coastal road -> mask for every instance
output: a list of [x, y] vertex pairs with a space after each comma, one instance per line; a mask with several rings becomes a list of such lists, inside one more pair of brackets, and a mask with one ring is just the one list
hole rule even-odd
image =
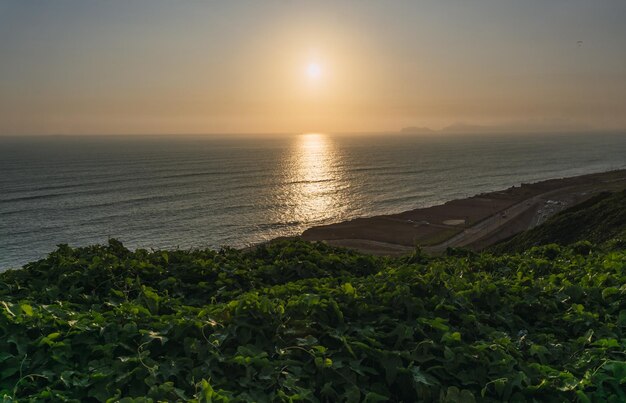
[[483, 238], [505, 226], [507, 226], [514, 222], [522, 215], [527, 213], [531, 210], [539, 210], [545, 195], [539, 195], [516, 204], [487, 218], [455, 235], [442, 243], [436, 245], [424, 247], [424, 250], [431, 253], [439, 253], [450, 247], [464, 247], [478, 240]]
[[[314, 241], [323, 241], [336, 246], [345, 247], [377, 255], [402, 255], [414, 251], [416, 242], [421, 244], [424, 251], [435, 254], [441, 253], [449, 247], [465, 247], [476, 250], [480, 250], [521, 232], [541, 224], [558, 212], [586, 200], [601, 191], [618, 191], [626, 187], [626, 169], [551, 180], [529, 184], [449, 202], [439, 206], [428, 207], [388, 216], [378, 216], [312, 228], [303, 233], [303, 239]], [[446, 231], [455, 233], [447, 239], [442, 237]], [[465, 223], [474, 221], [473, 225], [465, 227]], [[458, 225], [454, 225], [454, 221], [459, 221]]]
[[543, 193], [522, 201], [491, 216], [468, 228], [439, 244], [422, 248], [427, 252], [434, 253], [440, 253], [449, 247], [470, 247], [482, 240], [490, 239], [489, 241], [477, 246], [486, 246], [497, 242], [514, 234], [534, 227], [541, 224], [550, 217], [567, 208], [584, 201], [601, 191], [623, 189], [626, 178], [620, 178], [596, 184], [581, 186], [568, 186]]

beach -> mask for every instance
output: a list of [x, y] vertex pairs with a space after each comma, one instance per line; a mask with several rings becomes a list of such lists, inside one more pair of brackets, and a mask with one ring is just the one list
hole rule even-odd
[[383, 255], [399, 255], [409, 253], [417, 246], [430, 253], [440, 253], [449, 247], [463, 247], [475, 250], [480, 250], [540, 224], [558, 212], [588, 199], [599, 192], [620, 190], [626, 187], [626, 170], [615, 170], [607, 172], [547, 180], [529, 184], [523, 183], [504, 190], [478, 194], [472, 197], [454, 200], [436, 206], [415, 209], [396, 214], [373, 216], [310, 228], [302, 233], [301, 238], [308, 241], [323, 241], [335, 246], [345, 247], [372, 254]]
[[[340, 234], [342, 244], [382, 241], [375, 248], [394, 249], [401, 253], [413, 247], [414, 238], [422, 244], [441, 242], [482, 218], [515, 203], [510, 197], [492, 195], [490, 200], [470, 199], [454, 216], [446, 205], [438, 222], [430, 216], [439, 209], [427, 210], [427, 217], [421, 218], [418, 210], [516, 185], [625, 168], [626, 137], [619, 133], [597, 133], [593, 135], [528, 135], [398, 136], [382, 133], [363, 137], [316, 134], [253, 138], [216, 138], [208, 136], [125, 136], [0, 138], [0, 229], [0, 271], [43, 258], [59, 244], [82, 246], [106, 243], [109, 237], [117, 239], [130, 248], [243, 248], [281, 237], [298, 236], [310, 228], [340, 223], [364, 217], [398, 216], [401, 225], [389, 227], [389, 219], [374, 227], [369, 219], [366, 226], [376, 233], [370, 237]], [[400, 239], [379, 238], [377, 227], [393, 229], [384, 233]], [[403, 212], [414, 211], [414, 216], [402, 217]], [[324, 235], [314, 239], [335, 239]], [[424, 219], [431, 225], [419, 225]]]

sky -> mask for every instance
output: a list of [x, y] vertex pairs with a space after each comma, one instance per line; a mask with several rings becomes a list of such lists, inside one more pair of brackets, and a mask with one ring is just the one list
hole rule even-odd
[[626, 0], [544, 0], [322, 1], [271, 0], [259, 1], [170, 1], [0, 0], [0, 134], [126, 134], [361, 132], [399, 130], [407, 125], [439, 128], [460, 123], [482, 125], [524, 125], [625, 130], [626, 126]]

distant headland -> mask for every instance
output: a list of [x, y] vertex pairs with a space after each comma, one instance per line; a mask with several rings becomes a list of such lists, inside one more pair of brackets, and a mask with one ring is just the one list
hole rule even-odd
[[439, 129], [435, 129], [425, 126], [410, 126], [402, 128], [400, 132], [404, 134], [429, 135], [438, 134], [492, 134], [515, 133], [575, 133], [595, 131], [605, 131], [587, 125], [583, 125], [566, 120], [541, 120], [539, 121], [525, 121], [488, 125], [472, 124], [461, 122], [457, 122]]

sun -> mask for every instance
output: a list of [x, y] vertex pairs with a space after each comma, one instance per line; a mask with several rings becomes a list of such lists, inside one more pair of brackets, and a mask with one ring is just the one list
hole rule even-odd
[[314, 79], [315, 79], [319, 78], [322, 74], [322, 69], [319, 63], [314, 62], [310, 62], [312, 63], [309, 63], [306, 69], [306, 72], [309, 78]]

